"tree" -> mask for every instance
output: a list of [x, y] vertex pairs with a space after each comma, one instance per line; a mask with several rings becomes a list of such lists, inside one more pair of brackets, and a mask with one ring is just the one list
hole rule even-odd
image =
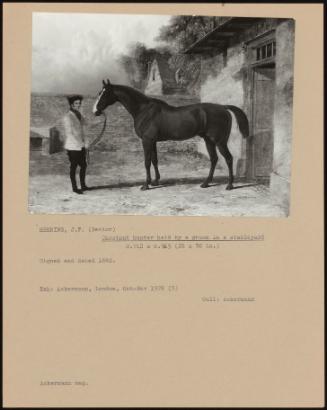
[[175, 52], [178, 52], [188, 48], [195, 42], [214, 29], [221, 21], [225, 17], [205, 16], [191, 16], [181, 15], [179, 16], [172, 16], [169, 24], [165, 26], [161, 27], [157, 40], [169, 43], [173, 48]]

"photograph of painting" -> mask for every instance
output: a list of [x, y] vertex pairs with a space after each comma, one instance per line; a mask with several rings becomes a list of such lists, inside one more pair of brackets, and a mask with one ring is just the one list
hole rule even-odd
[[191, 15], [150, 15], [59, 13], [33, 13], [30, 129], [29, 192], [28, 211], [35, 214], [70, 214], [226, 216], [288, 217], [290, 213], [293, 85], [293, 68], [295, 36], [295, 20], [283, 18], [227, 17]]

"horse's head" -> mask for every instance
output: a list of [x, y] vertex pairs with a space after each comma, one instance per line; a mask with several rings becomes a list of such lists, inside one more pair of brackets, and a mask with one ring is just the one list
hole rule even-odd
[[99, 95], [93, 106], [93, 112], [96, 116], [101, 115], [102, 111], [108, 106], [114, 104], [117, 100], [117, 98], [114, 92], [113, 86], [107, 78], [107, 82], [103, 81], [103, 87], [101, 91], [100, 90]]

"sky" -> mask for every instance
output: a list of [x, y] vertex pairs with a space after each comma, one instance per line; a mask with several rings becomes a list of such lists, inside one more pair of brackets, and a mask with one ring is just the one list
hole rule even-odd
[[32, 92], [69, 93], [76, 93], [94, 95], [101, 89], [102, 79], [109, 78], [113, 83], [128, 84], [127, 76], [117, 61], [119, 55], [128, 51], [128, 46], [134, 42], [140, 42], [150, 47], [160, 45], [153, 40], [159, 32], [159, 28], [169, 22], [171, 16], [149, 15], [92, 14], [72, 13], [33, 13], [32, 44]]

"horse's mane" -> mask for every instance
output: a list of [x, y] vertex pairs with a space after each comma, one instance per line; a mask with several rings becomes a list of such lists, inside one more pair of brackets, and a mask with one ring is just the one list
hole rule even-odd
[[116, 84], [113, 86], [118, 89], [124, 90], [129, 92], [135, 96], [141, 101], [144, 101], [149, 100], [151, 99], [144, 94], [138, 90], [135, 89], [129, 86], [124, 85], [120, 85]]
[[149, 97], [150, 100], [156, 102], [160, 103], [167, 106], [170, 106], [168, 103], [160, 99], [152, 97], [151, 98]]
[[166, 102], [157, 98], [151, 97], [150, 97], [146, 95], [140, 91], [136, 89], [126, 85], [122, 85], [116, 84], [113, 86], [116, 87], [118, 89], [124, 90], [129, 92], [135, 96], [136, 96], [139, 101], [142, 102], [149, 102], [151, 101], [160, 103], [164, 105], [169, 106]]

